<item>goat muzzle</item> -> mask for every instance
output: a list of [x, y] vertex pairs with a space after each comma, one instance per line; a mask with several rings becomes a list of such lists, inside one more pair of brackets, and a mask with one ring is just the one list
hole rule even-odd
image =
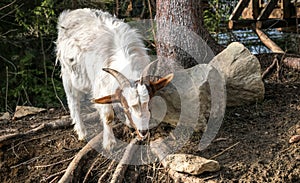
[[136, 125], [135, 124], [132, 119], [131, 115], [128, 109], [129, 108], [125, 108], [123, 105], [124, 109], [124, 112], [126, 115], [130, 123], [131, 127], [133, 127], [135, 129], [136, 133], [138, 136], [139, 140], [143, 140], [148, 136], [149, 132], [148, 130], [141, 130], [141, 131], [137, 129]]

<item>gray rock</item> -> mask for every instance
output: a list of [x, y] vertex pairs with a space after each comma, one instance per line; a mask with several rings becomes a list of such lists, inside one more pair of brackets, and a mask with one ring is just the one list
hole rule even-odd
[[213, 59], [209, 64], [217, 69], [224, 74], [226, 82], [227, 98], [227, 106], [238, 106], [255, 102], [262, 100], [264, 97], [265, 90], [261, 75], [261, 67], [259, 62], [257, 58], [245, 47], [241, 43], [235, 42], [229, 45], [226, 49], [216, 56]]
[[6, 113], [0, 114], [0, 120], [10, 120], [11, 118], [9, 112], [4, 112]]
[[46, 111], [46, 109], [42, 108], [33, 107], [29, 106], [16, 106], [16, 110], [14, 115], [13, 118], [14, 120], [17, 119], [30, 115], [38, 114], [38, 113]]
[[198, 175], [203, 173], [204, 172], [215, 172], [220, 170], [220, 166], [218, 162], [213, 160], [211, 160], [198, 156], [196, 156], [188, 154], [171, 154], [173, 155], [168, 155], [165, 160], [169, 168], [175, 171], [180, 172], [187, 173], [193, 175]]
[[[188, 69], [178, 71], [174, 73], [174, 78], [170, 85], [169, 85], [158, 93], [163, 99], [156, 100], [150, 108], [152, 108], [153, 117], [159, 118], [159, 121], [165, 121], [175, 126], [179, 123], [183, 123], [192, 127], [197, 130], [205, 130], [208, 119], [217, 119], [224, 116], [219, 114], [224, 113], [225, 106], [238, 106], [256, 102], [264, 98], [264, 86], [261, 75], [261, 69], [260, 64], [255, 56], [240, 43], [232, 43], [212, 60], [209, 64], [200, 64]], [[194, 121], [198, 121], [197, 125]], [[218, 128], [218, 126], [214, 127], [212, 128]]]

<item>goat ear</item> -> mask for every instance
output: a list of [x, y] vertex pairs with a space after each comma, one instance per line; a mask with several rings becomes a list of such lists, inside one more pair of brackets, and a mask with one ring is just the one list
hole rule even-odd
[[112, 94], [114, 95], [110, 95], [100, 98], [96, 99], [92, 99], [91, 101], [92, 103], [103, 104], [108, 104], [120, 102], [119, 96], [116, 94]]
[[174, 76], [174, 74], [172, 73], [162, 78], [157, 81], [153, 82], [150, 82], [151, 88], [155, 89], [154, 90], [154, 92], [159, 90], [166, 86], [170, 83]]

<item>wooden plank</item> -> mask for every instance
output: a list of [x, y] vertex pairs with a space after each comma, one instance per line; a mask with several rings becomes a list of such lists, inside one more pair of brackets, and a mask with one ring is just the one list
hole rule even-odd
[[248, 19], [246, 20], [229, 20], [228, 24], [228, 28], [232, 30], [237, 30], [245, 28], [248, 28], [252, 26], [253, 27], [255, 27], [256, 20]]
[[258, 18], [256, 19], [259, 20], [263, 20], [267, 19], [277, 4], [278, 2], [278, 0], [269, 0], [266, 6], [261, 12]]
[[[296, 24], [296, 19], [294, 18], [291, 18], [287, 19], [283, 19], [285, 20], [279, 19], [269, 19], [261, 21], [251, 20], [253, 19], [237, 20], [229, 20], [228, 24], [228, 28], [232, 30], [237, 30], [247, 28], [251, 28], [255, 27], [259, 29], [275, 28], [288, 27], [295, 26]], [[300, 18], [298, 18], [298, 22], [300, 22]]]
[[259, 15], [260, 11], [259, 0], [252, 0], [252, 13], [253, 19], [257, 19]]
[[251, 0], [240, 0], [235, 8], [229, 18], [229, 20], [238, 20], [238, 19], [241, 15], [243, 11], [248, 5], [250, 1]]
[[265, 46], [269, 48], [273, 53], [284, 53], [284, 51], [274, 42], [262, 31], [261, 30], [256, 28], [255, 30], [254, 28], [255, 33], [257, 34], [259, 38]]
[[[270, 19], [263, 21], [257, 21], [256, 26], [256, 28], [262, 29], [273, 28], [277, 28], [286, 27], [295, 26], [297, 21], [295, 18], [289, 18], [287, 19]], [[298, 23], [300, 20], [300, 18], [298, 18]]]

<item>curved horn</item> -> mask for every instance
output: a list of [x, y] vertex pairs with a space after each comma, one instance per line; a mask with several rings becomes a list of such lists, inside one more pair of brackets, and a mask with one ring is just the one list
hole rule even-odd
[[156, 61], [154, 61], [147, 65], [144, 69], [141, 75], [140, 82], [141, 85], [145, 84], [148, 85], [150, 84], [150, 76], [148, 75], [148, 71], [149, 71], [151, 66], [155, 63], [157, 63], [157, 59]]
[[119, 72], [113, 69], [107, 68], [103, 68], [103, 70], [107, 72], [113, 76], [115, 77], [119, 84], [121, 88], [122, 89], [126, 87], [131, 87], [130, 81], [122, 74]]

